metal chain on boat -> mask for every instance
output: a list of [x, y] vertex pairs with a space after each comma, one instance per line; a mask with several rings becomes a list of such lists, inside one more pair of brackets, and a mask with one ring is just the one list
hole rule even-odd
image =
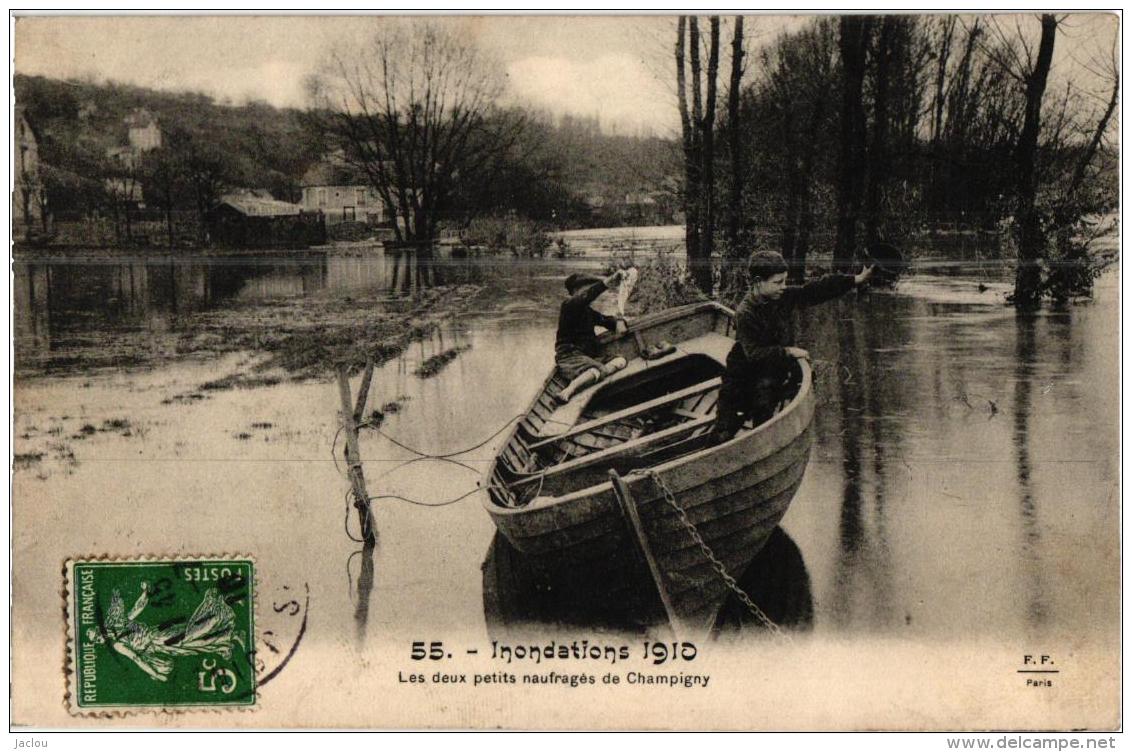
[[675, 510], [681, 523], [724, 583], [744, 605], [755, 618], [775, 636], [790, 642], [790, 636], [764, 612], [739, 585], [735, 578], [728, 573], [724, 564], [709, 547], [683, 507], [679, 505], [673, 494], [655, 470], [645, 471], [661, 492], [665, 503]]

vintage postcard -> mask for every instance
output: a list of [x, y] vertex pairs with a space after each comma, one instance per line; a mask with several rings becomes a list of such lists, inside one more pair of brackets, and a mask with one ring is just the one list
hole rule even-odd
[[1110, 13], [963, 14], [13, 16], [11, 254], [14, 367], [11, 485], [11, 721], [15, 729], [234, 728], [1108, 731], [1122, 726], [1119, 315], [1120, 16]]

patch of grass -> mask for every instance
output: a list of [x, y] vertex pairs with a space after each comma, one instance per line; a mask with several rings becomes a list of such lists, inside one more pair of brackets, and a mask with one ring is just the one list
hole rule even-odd
[[114, 419], [109, 419], [104, 421], [101, 430], [104, 431], [121, 431], [130, 429], [131, 425], [127, 418], [116, 418]]
[[38, 452], [33, 452], [29, 453], [18, 453], [13, 456], [13, 464], [15, 469], [25, 469], [39, 463], [43, 458], [45, 454]]
[[396, 399], [385, 403], [378, 409], [372, 411], [367, 420], [369, 427], [376, 428], [382, 424], [388, 415], [398, 414], [402, 409], [403, 404], [411, 399], [408, 395], [399, 395]]
[[202, 400], [208, 399], [208, 396], [197, 392], [174, 395], [174, 396], [162, 399], [161, 403], [166, 405], [175, 403], [186, 404]]
[[206, 391], [224, 391], [234, 389], [249, 389], [267, 386], [273, 386], [281, 383], [281, 378], [274, 376], [253, 376], [246, 374], [236, 373], [199, 385], [200, 389]]
[[414, 372], [420, 379], [426, 379], [435, 376], [462, 353], [470, 349], [472, 345], [461, 345], [444, 351], [425, 360]]
[[248, 440], [252, 438], [252, 434], [245, 432], [241, 432], [234, 434], [234, 438], [241, 440]]
[[98, 429], [94, 426], [90, 424], [85, 424], [79, 429], [79, 433], [86, 436], [92, 435], [96, 433]]
[[260, 429], [270, 429], [274, 427], [274, 424], [270, 422], [255, 422], [251, 424], [251, 428]]

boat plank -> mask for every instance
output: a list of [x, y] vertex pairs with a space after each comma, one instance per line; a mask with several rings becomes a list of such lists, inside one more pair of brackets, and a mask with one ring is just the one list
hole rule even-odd
[[533, 449], [584, 433], [591, 431], [596, 428], [647, 412], [695, 394], [700, 393], [720, 387], [721, 379], [717, 377], [703, 382], [621, 410], [610, 413], [600, 418], [578, 424], [564, 433], [537, 441], [529, 446]]
[[[716, 462], [718, 475], [703, 473], [682, 473], [674, 477], [662, 471], [661, 476], [672, 492], [678, 495], [687, 508], [692, 509], [734, 489], [748, 487], [772, 475], [791, 462], [804, 460], [810, 444], [809, 432], [804, 432], [795, 440], [766, 457], [754, 458], [744, 454], [740, 445], [734, 446]], [[604, 514], [615, 513], [610, 487], [607, 482], [603, 488], [595, 489], [595, 493], [574, 501], [557, 503], [570, 504], [568, 509], [557, 509], [554, 504], [498, 520], [498, 524], [505, 526], [510, 537], [522, 547], [520, 540], [549, 535]], [[647, 517], [653, 513], [649, 507], [659, 496], [652, 480], [638, 473], [627, 475], [627, 481], [643, 508], [642, 513]], [[742, 467], [733, 467], [732, 461], [745, 462]]]

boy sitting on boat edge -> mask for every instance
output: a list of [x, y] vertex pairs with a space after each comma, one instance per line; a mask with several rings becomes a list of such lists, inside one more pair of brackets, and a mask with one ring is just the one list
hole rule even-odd
[[558, 370], [567, 381], [567, 385], [556, 397], [563, 405], [578, 391], [609, 376], [626, 365], [625, 359], [619, 356], [605, 363], [600, 362], [595, 357], [600, 350], [594, 328], [599, 326], [611, 331], [618, 331], [618, 325], [624, 326], [626, 320], [601, 314], [590, 306], [604, 292], [617, 286], [626, 273], [622, 270], [618, 270], [604, 279], [580, 273], [571, 274], [564, 280], [569, 298], [561, 304], [555, 347], [555, 361]]
[[781, 254], [771, 251], [757, 251], [750, 256], [748, 266], [751, 288], [736, 309], [736, 341], [727, 358], [712, 436], [716, 443], [731, 439], [749, 418], [757, 425], [771, 418], [782, 395], [783, 385], [789, 379], [794, 359], [810, 357], [806, 350], [794, 346], [792, 316], [795, 309], [831, 300], [867, 283], [875, 268], [869, 265], [856, 275], [838, 274], [827, 275], [799, 287], [786, 287], [787, 265]]

